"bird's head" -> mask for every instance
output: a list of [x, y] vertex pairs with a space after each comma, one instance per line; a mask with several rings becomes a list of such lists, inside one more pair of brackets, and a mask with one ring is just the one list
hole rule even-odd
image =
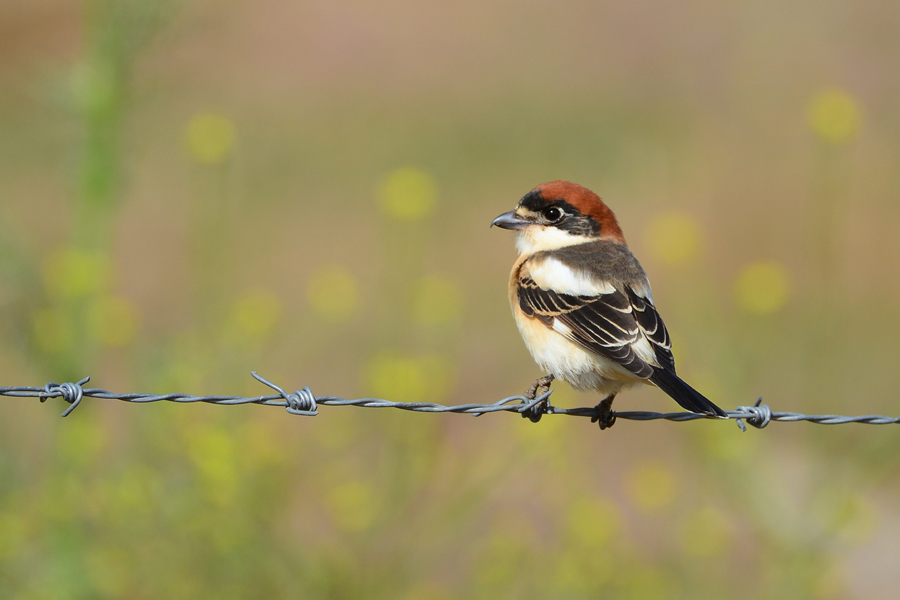
[[554, 181], [537, 186], [520, 200], [515, 210], [499, 215], [491, 225], [517, 231], [517, 248], [522, 255], [540, 251], [546, 251], [603, 239], [625, 244], [622, 232], [612, 211], [595, 193], [579, 185], [564, 181]]

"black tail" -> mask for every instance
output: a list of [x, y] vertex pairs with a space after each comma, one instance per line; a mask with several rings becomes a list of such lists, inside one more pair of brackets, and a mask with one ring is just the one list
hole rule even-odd
[[681, 406], [691, 412], [721, 417], [728, 416], [721, 409], [681, 379], [673, 372], [655, 366], [654, 374], [648, 379], [675, 400]]

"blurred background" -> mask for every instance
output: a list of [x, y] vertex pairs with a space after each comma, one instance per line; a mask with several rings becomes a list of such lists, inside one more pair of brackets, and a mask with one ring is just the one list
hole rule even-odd
[[[91, 385], [121, 392], [258, 395], [269, 391], [249, 377], [251, 369], [291, 390], [308, 384], [317, 394], [447, 403], [490, 402], [524, 391], [539, 373], [509, 315], [506, 285], [515, 254], [512, 234], [487, 227], [537, 183], [569, 179], [597, 191], [610, 204], [651, 279], [682, 376], [725, 409], [753, 403], [760, 394], [775, 411], [899, 415], [900, 253], [900, 3], [883, 1], [520, 2], [96, 0], [5, 0], [0, 6], [0, 385], [40, 385], [92, 376]], [[510, 414], [473, 417], [325, 407], [312, 419], [261, 406], [136, 405], [88, 399], [66, 420], [63, 401], [0, 398], [0, 596], [19, 599], [266, 598], [444, 600], [459, 598], [894, 598], [900, 581], [900, 433], [893, 426], [780, 424], [742, 434], [733, 422], [622, 422], [602, 433], [585, 419], [547, 417], [537, 425]], [[676, 410], [668, 396], [649, 388], [620, 396], [618, 410]], [[601, 399], [557, 383], [554, 404], [591, 407]]]

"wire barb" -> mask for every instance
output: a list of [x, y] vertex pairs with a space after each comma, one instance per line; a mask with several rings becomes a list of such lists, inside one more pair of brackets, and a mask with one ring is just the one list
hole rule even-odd
[[762, 404], [762, 397], [759, 397], [756, 403], [751, 407], [741, 406], [737, 407], [737, 412], [744, 412], [749, 413], [749, 417], [735, 417], [735, 421], [742, 432], [746, 432], [746, 428], [743, 422], [744, 419], [752, 426], [759, 429], [766, 427], [772, 419], [772, 413], [768, 405]]
[[[416, 412], [469, 414], [475, 416], [496, 412], [510, 412], [517, 413], [536, 422], [544, 414], [600, 418], [598, 407], [563, 408], [551, 405], [549, 399], [553, 391], [549, 386], [536, 386], [524, 395], [511, 396], [490, 404], [467, 404], [451, 406], [423, 402], [405, 403], [373, 398], [349, 399], [331, 396], [315, 396], [308, 386], [289, 393], [279, 386], [252, 371], [253, 378], [278, 393], [264, 396], [251, 397], [218, 395], [214, 396], [196, 396], [188, 394], [172, 393], [163, 395], [140, 393], [119, 394], [96, 388], [82, 388], [91, 379], [87, 377], [76, 383], [49, 383], [42, 387], [0, 387], [0, 396], [17, 397], [37, 397], [42, 404], [49, 398], [59, 397], [69, 404], [62, 416], [66, 417], [87, 397], [138, 403], [161, 402], [194, 403], [199, 402], [220, 405], [255, 404], [284, 407], [291, 415], [306, 416], [317, 416], [319, 406], [355, 406], [369, 408], [394, 408]], [[787, 412], [773, 412], [760, 397], [753, 406], [739, 406], [733, 411], [726, 411], [727, 418], [734, 420], [742, 431], [747, 431], [744, 422], [758, 429], [764, 428], [772, 421], [792, 422], [803, 421], [828, 425], [854, 423], [878, 425], [887, 424], [900, 424], [900, 418], [877, 415], [850, 416], [830, 415], [809, 415]], [[689, 412], [661, 413], [642, 411], [610, 411], [610, 418], [638, 421], [665, 420], [677, 422], [719, 418]]]
[[277, 391], [284, 398], [287, 403], [286, 409], [288, 413], [301, 416], [318, 416], [316, 398], [309, 387], [305, 387], [290, 394], [288, 394], [279, 386], [267, 380], [254, 371], [250, 374], [256, 379], [265, 385]]
[[76, 383], [67, 382], [62, 384], [50, 383], [45, 385], [39, 397], [41, 403], [45, 402], [47, 398], [57, 397], [61, 397], [70, 405], [61, 415], [61, 417], [66, 417], [79, 406], [84, 394], [82, 386], [90, 380], [90, 377], [86, 377]]

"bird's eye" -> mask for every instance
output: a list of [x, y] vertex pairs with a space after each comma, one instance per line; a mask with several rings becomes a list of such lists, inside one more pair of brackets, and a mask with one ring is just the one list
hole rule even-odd
[[562, 210], [557, 207], [549, 207], [543, 211], [543, 215], [546, 220], [550, 222], [555, 222], [559, 220], [563, 215]]

